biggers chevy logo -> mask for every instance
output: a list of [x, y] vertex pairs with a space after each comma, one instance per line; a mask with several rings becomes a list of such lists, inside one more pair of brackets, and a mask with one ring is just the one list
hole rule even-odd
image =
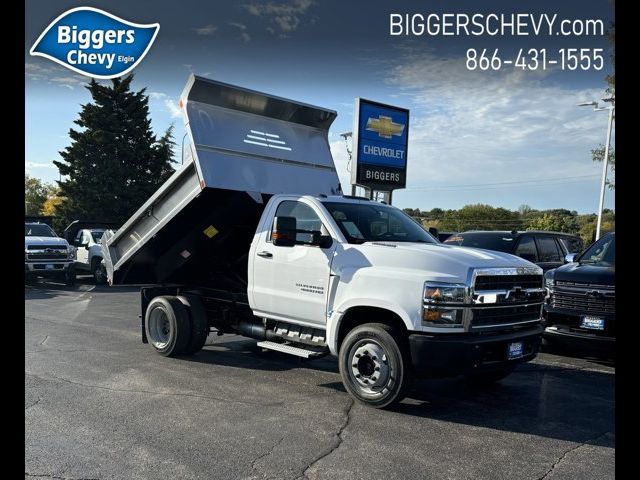
[[158, 23], [145, 25], [130, 22], [98, 9], [90, 7], [79, 7], [67, 11], [58, 17], [49, 25], [35, 42], [30, 51], [30, 55], [46, 57], [80, 74], [100, 79], [110, 79], [125, 75], [138, 65], [145, 56], [153, 43], [160, 27]]

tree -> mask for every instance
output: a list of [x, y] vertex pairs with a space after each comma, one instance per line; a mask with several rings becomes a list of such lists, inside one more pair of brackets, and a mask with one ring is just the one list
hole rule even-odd
[[575, 234], [580, 230], [580, 226], [574, 216], [570, 214], [557, 214], [552, 211], [548, 211], [541, 216], [535, 217], [529, 220], [528, 223], [527, 230], [540, 230], [560, 232]]
[[507, 230], [518, 229], [521, 224], [518, 213], [499, 207], [498, 208], [483, 204], [476, 204], [472, 205], [467, 205], [458, 211], [452, 210], [446, 211], [440, 223], [441, 228], [444, 230], [462, 231], [474, 229], [483, 230]]
[[79, 118], [73, 122], [82, 129], [70, 129], [69, 135], [73, 143], [60, 152], [62, 161], [53, 161], [65, 179], [57, 182], [60, 188], [59, 195], [62, 199], [55, 209], [66, 223], [79, 218], [89, 220], [102, 220], [122, 223], [174, 172], [171, 164], [173, 155], [172, 126], [158, 140], [152, 131], [146, 89], [131, 91], [132, 74], [124, 78], [113, 79], [110, 85], [103, 85], [93, 80], [86, 86], [92, 97], [92, 102], [81, 106]]
[[26, 174], [25, 175], [25, 215], [39, 215], [43, 214], [42, 210], [48, 198], [54, 194], [55, 187], [53, 185], [46, 183], [39, 179]]

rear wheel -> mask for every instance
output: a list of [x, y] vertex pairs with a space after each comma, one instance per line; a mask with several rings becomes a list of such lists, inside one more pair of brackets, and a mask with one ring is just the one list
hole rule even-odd
[[344, 386], [355, 399], [364, 404], [377, 408], [383, 408], [400, 401], [405, 395], [410, 382], [410, 363], [406, 347], [397, 332], [387, 325], [375, 323], [369, 323], [357, 327], [349, 332], [340, 346], [339, 359], [339, 366]]
[[201, 300], [196, 295], [186, 295], [177, 297], [187, 310], [190, 322], [190, 337], [185, 350], [185, 354], [193, 354], [201, 350], [204, 345], [209, 333], [209, 326], [205, 310]]
[[150, 301], [145, 314], [145, 327], [148, 340], [157, 353], [164, 356], [174, 356], [179, 355], [184, 352], [190, 337], [190, 325], [188, 312], [180, 300], [172, 296], [159, 296]]
[[465, 377], [466, 381], [471, 384], [478, 386], [490, 385], [503, 379], [509, 375], [513, 372], [515, 367], [511, 366], [503, 369], [487, 372], [483, 372], [468, 374]]

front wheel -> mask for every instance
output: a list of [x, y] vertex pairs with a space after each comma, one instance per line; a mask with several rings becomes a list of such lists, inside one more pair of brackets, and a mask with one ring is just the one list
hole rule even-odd
[[65, 285], [70, 286], [71, 286], [75, 285], [76, 281], [76, 274], [75, 267], [73, 266], [69, 266], [71, 267], [68, 267], [64, 274], [64, 281]]
[[387, 325], [375, 323], [368, 323], [357, 327], [349, 332], [340, 346], [339, 359], [339, 367], [343, 383], [347, 391], [357, 400], [363, 404], [377, 408], [384, 408], [403, 399], [410, 382], [411, 373], [407, 350], [397, 332]]

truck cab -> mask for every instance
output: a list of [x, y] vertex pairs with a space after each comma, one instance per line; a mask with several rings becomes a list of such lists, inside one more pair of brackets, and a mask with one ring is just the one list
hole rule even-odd
[[77, 272], [90, 273], [93, 277], [96, 284], [106, 284], [106, 271], [103, 262], [102, 247], [100, 241], [105, 232], [105, 228], [91, 228], [87, 229], [80, 229], [73, 240], [73, 244], [77, 250], [76, 261], [75, 263]]

